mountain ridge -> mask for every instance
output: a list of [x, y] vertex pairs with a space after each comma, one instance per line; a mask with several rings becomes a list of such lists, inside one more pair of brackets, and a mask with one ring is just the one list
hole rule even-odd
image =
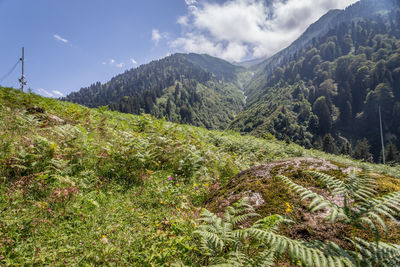
[[212, 129], [224, 129], [243, 107], [244, 101], [242, 90], [244, 81], [246, 77], [244, 68], [233, 65], [226, 61], [207, 55], [177, 53], [162, 59], [153, 61], [134, 69], [129, 70], [112, 78], [109, 82], [103, 84], [97, 83], [70, 94], [62, 99], [91, 107], [108, 105], [111, 109], [134, 114], [148, 113], [160, 118], [163, 117], [174, 122], [187, 123]]

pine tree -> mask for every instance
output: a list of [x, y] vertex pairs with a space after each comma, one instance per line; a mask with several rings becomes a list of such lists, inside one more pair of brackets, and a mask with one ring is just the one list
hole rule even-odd
[[330, 112], [325, 96], [320, 96], [322, 97], [317, 98], [313, 106], [313, 110], [317, 115], [319, 119], [319, 133], [321, 134], [325, 134], [330, 132], [332, 127], [332, 120]]
[[352, 155], [352, 149], [351, 144], [347, 141], [346, 141], [342, 143], [340, 150], [340, 154], [345, 155]]
[[391, 142], [387, 144], [385, 150], [386, 161], [389, 162], [394, 162], [399, 161], [398, 151], [396, 146]]
[[331, 134], [326, 134], [323, 139], [322, 145], [323, 147], [323, 151], [328, 152], [326, 153], [336, 154], [337, 152], [337, 147], [335, 143], [335, 141]]
[[358, 140], [354, 149], [354, 158], [358, 159], [362, 159], [368, 161], [372, 161], [372, 155], [370, 152], [370, 146], [367, 139], [365, 138], [361, 139], [363, 140]]

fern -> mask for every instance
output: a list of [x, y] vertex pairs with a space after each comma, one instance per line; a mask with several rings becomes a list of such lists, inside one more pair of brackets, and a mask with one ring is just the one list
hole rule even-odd
[[355, 245], [360, 253], [360, 265], [369, 267], [376, 266], [385, 267], [400, 266], [400, 245], [388, 244], [381, 242], [377, 245], [374, 243], [368, 242], [364, 240], [359, 238], [355, 238], [356, 240]]
[[[285, 176], [277, 176], [277, 178], [283, 182], [291, 189], [300, 195], [301, 200], [311, 199], [309, 206], [311, 212], [326, 208], [330, 209], [329, 213], [326, 218], [333, 224], [338, 220], [359, 228], [364, 230], [373, 229], [375, 236], [375, 242], [371, 243], [356, 237], [353, 242], [359, 253], [353, 253], [345, 251], [333, 243], [328, 246], [320, 243], [319, 245], [320, 251], [311, 252], [308, 249], [304, 251], [302, 241], [291, 242], [287, 238], [274, 236], [273, 233], [258, 232], [257, 235], [265, 239], [273, 245], [279, 247], [281, 252], [288, 248], [292, 258], [299, 259], [311, 265], [313, 261], [316, 266], [352, 265], [357, 266], [400, 266], [400, 246], [396, 245], [379, 242], [380, 238], [379, 225], [387, 232], [387, 228], [383, 217], [387, 217], [394, 220], [396, 215], [400, 214], [400, 192], [394, 192], [380, 197], [376, 197], [376, 191], [373, 189], [376, 181], [372, 178], [370, 170], [365, 170], [359, 174], [352, 172], [342, 181], [332, 176], [314, 171], [307, 171], [323, 185], [327, 187], [332, 196], [342, 196], [344, 200], [343, 206], [339, 206], [333, 203], [326, 198], [302, 186], [295, 183]], [[329, 251], [328, 255], [323, 256], [321, 251]], [[332, 259], [332, 253], [337, 255]], [[310, 257], [309, 253], [314, 255]]]
[[250, 227], [244, 228], [242, 224], [234, 224], [233, 221], [242, 221], [237, 218], [245, 218], [243, 212], [250, 214], [243, 223], [253, 216], [257, 216], [253, 208], [248, 202], [246, 197], [237, 203], [227, 208], [222, 218], [207, 210], [202, 211], [200, 220], [202, 223], [195, 232], [200, 238], [200, 251], [205, 255], [209, 256], [210, 261], [217, 266], [273, 266], [276, 257], [288, 254], [291, 260], [298, 261], [307, 266], [356, 266], [354, 257], [349, 253], [332, 243], [327, 245], [320, 242], [309, 242], [297, 240], [293, 240], [277, 233], [279, 229], [279, 225], [283, 223], [291, 223], [294, 222], [279, 215], [273, 215], [258, 220]]
[[273, 247], [278, 255], [282, 255], [288, 252], [291, 260], [299, 261], [308, 266], [325, 266], [329, 267], [342, 266], [355, 266], [354, 258], [344, 250], [336, 247], [331, 244], [331, 246], [318, 242], [311, 243], [306, 241], [294, 240], [282, 235], [256, 228], [247, 229], [253, 237], [267, 244], [271, 247]]
[[295, 192], [300, 194], [301, 200], [311, 199], [311, 203], [309, 204], [309, 208], [312, 212], [327, 208], [330, 210], [326, 218], [333, 224], [338, 220], [361, 229], [370, 229], [374, 231], [376, 242], [380, 239], [379, 225], [387, 232], [387, 228], [383, 218], [385, 216], [394, 219], [394, 215], [400, 213], [400, 192], [391, 193], [381, 197], [375, 197], [376, 193], [374, 189], [375, 181], [370, 174], [370, 169], [357, 174], [354, 172], [350, 173], [344, 181], [328, 175], [314, 171], [307, 171], [323, 185], [327, 187], [332, 196], [338, 195], [343, 197], [344, 201], [343, 206], [339, 206], [320, 195], [295, 183], [288, 178], [281, 175], [277, 177]]

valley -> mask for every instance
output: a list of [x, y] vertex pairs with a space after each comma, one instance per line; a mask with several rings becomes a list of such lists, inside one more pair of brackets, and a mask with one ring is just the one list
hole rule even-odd
[[[57, 90], [39, 92], [49, 97], [7, 86], [0, 86], [0, 266], [186, 266], [391, 267], [400, 265], [400, 6], [398, 0], [360, 0], [343, 9], [331, 9], [312, 24], [292, 43], [271, 56], [251, 57], [243, 62], [233, 60], [260, 47], [243, 47], [238, 38], [247, 33], [227, 16], [217, 20], [235, 33], [232, 44], [222, 38], [230, 33], [211, 23], [214, 16], [203, 17], [208, 12], [231, 11], [244, 26], [256, 19], [257, 27], [244, 30], [250, 32], [262, 25], [273, 28], [278, 8], [290, 7], [291, 1], [248, 1], [204, 2], [187, 0], [183, 3], [190, 13], [173, 19], [174, 27], [180, 24], [180, 37], [150, 26], [147, 37], [153, 46], [148, 48], [150, 58], [159, 58], [140, 66], [134, 58], [129, 58], [132, 67], [115, 57], [84, 66], [99, 66], [87, 73], [113, 73], [113, 78], [103, 82], [97, 82], [65, 95]], [[141, 32], [127, 43], [134, 25], [125, 22], [140, 15], [127, 9], [129, 16], [122, 17], [106, 41], [107, 51], [123, 50], [126, 43], [131, 47], [124, 52], [144, 48], [135, 43], [146, 35]], [[77, 54], [86, 60], [98, 52], [95, 47], [89, 52], [66, 38], [54, 33], [53, 37], [65, 51], [63, 64], [73, 63], [78, 72], [83, 70], [70, 56]], [[206, 52], [215, 49], [231, 61], [202, 53], [169, 53], [161, 58], [157, 56], [162, 47], [188, 42], [189, 36], [197, 41], [186, 43], [187, 47], [196, 48], [202, 42]], [[91, 39], [90, 34], [103, 33], [100, 22], [109, 19], [108, 15], [96, 14], [96, 21], [87, 14], [76, 40]], [[175, 2], [169, 2], [160, 14], [170, 12]], [[157, 19], [158, 10], [151, 6], [152, 22]], [[287, 27], [302, 21], [284, 21]], [[24, 66], [20, 85], [25, 86]], [[315, 1], [312, 6], [328, 5]], [[33, 55], [27, 63], [33, 62], [38, 55]], [[96, 2], [96, 12], [103, 6]], [[244, 17], [246, 6], [251, 12]], [[209, 41], [216, 37], [216, 45]]]
[[[399, 162], [400, 132], [397, 118], [400, 105], [399, 82], [400, 54], [399, 9], [394, 0], [381, 1], [363, 0], [343, 10], [334, 10], [329, 12], [308, 28], [305, 33], [285, 49], [260, 63], [256, 61], [245, 68], [211, 56], [195, 54], [175, 54], [124, 73], [103, 84], [98, 83], [71, 94], [62, 99], [92, 107], [107, 105], [113, 110], [136, 114], [145, 113], [174, 122], [185, 123], [210, 129], [227, 129], [261, 137], [271, 134], [279, 140], [289, 140], [308, 148], [320, 149], [330, 153], [346, 155], [359, 159], [382, 163], [382, 149], [379, 128], [378, 106], [382, 108], [385, 155], [391, 165]], [[242, 91], [245, 97], [244, 105]]]

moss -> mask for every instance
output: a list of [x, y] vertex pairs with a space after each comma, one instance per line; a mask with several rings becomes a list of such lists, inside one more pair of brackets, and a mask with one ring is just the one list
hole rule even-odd
[[400, 179], [384, 175], [376, 175], [376, 179], [377, 185], [376, 190], [377, 190], [379, 194], [386, 194], [391, 192], [400, 191]]
[[322, 172], [339, 179], [343, 181], [347, 176], [347, 174], [342, 172], [340, 169], [335, 170], [333, 169], [329, 170], [322, 171]]
[[344, 164], [336, 161], [330, 161], [330, 162], [340, 168], [346, 168], [349, 167]]
[[[374, 234], [370, 231], [361, 230], [346, 224], [338, 223], [332, 226], [328, 222], [324, 222], [315, 214], [311, 214], [307, 207], [309, 202], [301, 201], [299, 195], [293, 192], [284, 184], [274, 177], [279, 174], [285, 175], [290, 179], [300, 185], [313, 190], [321, 194], [325, 190], [323, 186], [305, 171], [310, 169], [311, 164], [315, 167], [315, 162], [300, 161], [300, 167], [297, 159], [292, 163], [289, 161], [275, 163], [271, 163], [270, 167], [267, 165], [262, 165], [258, 168], [248, 170], [234, 177], [221, 192], [217, 193], [218, 198], [213, 198], [213, 202], [219, 202], [228, 200], [230, 203], [248, 191], [261, 193], [265, 203], [257, 207], [257, 212], [263, 217], [275, 214], [285, 215], [296, 223], [281, 228], [280, 233], [291, 238], [309, 240], [332, 241], [344, 248], [352, 250], [352, 244], [348, 239], [357, 236], [369, 241], [374, 241]], [[395, 178], [383, 175], [376, 175], [377, 181], [377, 191], [382, 194], [400, 190], [400, 180]], [[385, 220], [389, 230], [389, 236], [382, 235], [382, 241], [393, 243], [400, 243], [400, 229], [396, 223], [388, 219]], [[334, 163], [340, 168], [322, 171], [327, 174], [338, 178], [344, 180], [347, 175], [342, 170], [349, 167], [342, 164]], [[291, 211], [287, 212], [287, 203], [291, 206]], [[258, 176], [264, 171], [265, 176]], [[219, 204], [212, 204], [215, 209]], [[294, 167], [295, 162], [298, 167]]]

